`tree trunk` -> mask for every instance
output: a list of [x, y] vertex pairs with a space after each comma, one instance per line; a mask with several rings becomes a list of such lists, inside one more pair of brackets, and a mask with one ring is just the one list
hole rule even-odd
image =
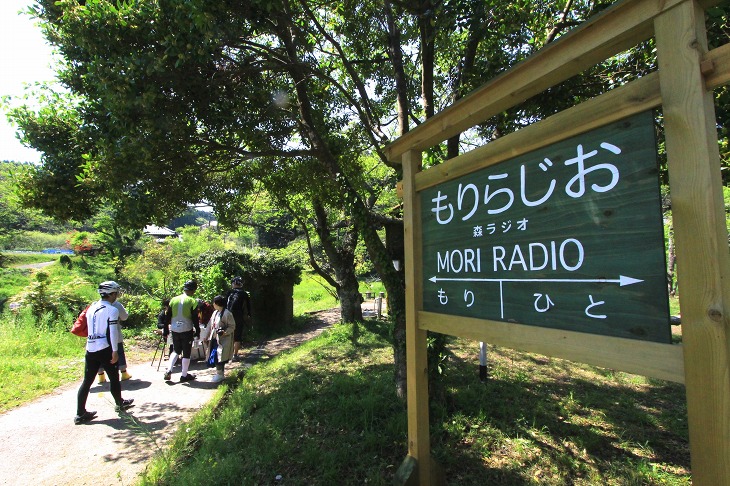
[[405, 284], [402, 272], [396, 272], [392, 264], [392, 260], [377, 232], [379, 225], [373, 219], [369, 209], [339, 166], [322, 135], [318, 132], [308, 91], [309, 80], [297, 57], [294, 37], [285, 20], [282, 23], [278, 33], [291, 62], [287, 67], [294, 83], [300, 118], [301, 133], [308, 140], [329, 176], [341, 185], [344, 196], [349, 202], [350, 210], [356, 227], [359, 228], [369, 254], [389, 296], [389, 312], [395, 327], [394, 334], [396, 390], [399, 396], [405, 397]]

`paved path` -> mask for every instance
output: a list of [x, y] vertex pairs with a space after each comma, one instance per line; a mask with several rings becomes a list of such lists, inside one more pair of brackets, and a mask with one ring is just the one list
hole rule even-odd
[[35, 263], [19, 265], [11, 268], [26, 269], [40, 269], [58, 262], [56, 261], [58, 260], [54, 260], [52, 261]]
[[[165, 445], [166, 440], [179, 425], [209, 401], [218, 386], [209, 382], [215, 370], [206, 368], [202, 362], [192, 363], [191, 370], [199, 377], [195, 381], [183, 384], [179, 383], [179, 366], [174, 369], [173, 382], [165, 382], [161, 377], [166, 361], [159, 370], [148, 361], [129, 366], [133, 378], [122, 383], [123, 397], [135, 399], [135, 406], [130, 410], [135, 420], [121, 418], [114, 411], [114, 404], [107, 384], [92, 386], [86, 410], [97, 410], [97, 417], [89, 423], [77, 426], [72, 422], [75, 411], [78, 382], [61, 387], [51, 394], [26, 405], [0, 415], [0, 484], [15, 485], [127, 485], [135, 482], [157, 450]], [[318, 313], [316, 322], [305, 332], [270, 341], [248, 351], [245, 362], [229, 364], [227, 373], [275, 355], [315, 336], [339, 319], [339, 310]]]

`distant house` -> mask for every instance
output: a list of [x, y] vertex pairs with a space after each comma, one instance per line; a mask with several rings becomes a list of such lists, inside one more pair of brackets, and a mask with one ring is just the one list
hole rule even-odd
[[143, 231], [146, 235], [153, 237], [158, 242], [163, 242], [166, 238], [175, 237], [179, 237], [178, 233], [166, 227], [161, 227], [154, 225], [146, 225]]

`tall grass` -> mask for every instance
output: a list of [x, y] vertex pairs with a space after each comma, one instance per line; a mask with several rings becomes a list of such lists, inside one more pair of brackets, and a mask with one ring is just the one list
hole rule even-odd
[[294, 293], [293, 297], [294, 303], [294, 315], [299, 316], [311, 312], [337, 307], [339, 303], [335, 297], [331, 292], [331, 287], [318, 275], [312, 272], [305, 272], [302, 276], [302, 281], [294, 287]]
[[[635, 485], [654, 484], [687, 485], [691, 484], [683, 386], [544, 357], [497, 348], [489, 351], [491, 377], [485, 385], [478, 380], [478, 348], [474, 342], [453, 338], [449, 345], [451, 365], [431, 400], [431, 439], [433, 456], [443, 469], [449, 485]], [[388, 324], [370, 321], [362, 329], [362, 340], [355, 346], [350, 339], [350, 327], [341, 324], [325, 334], [269, 362], [252, 367], [203, 420], [196, 419], [178, 432], [168, 453], [153, 460], [141, 484], [169, 485], [206, 483], [251, 485], [260, 484], [389, 485], [407, 452], [407, 415], [405, 404], [395, 396]]]
[[60, 385], [80, 379], [82, 372], [85, 340], [71, 334], [68, 330], [75, 317], [65, 310], [57, 319], [49, 313], [39, 316], [34, 314], [30, 308], [22, 308], [16, 313], [7, 312], [0, 315], [0, 413], [47, 393]]

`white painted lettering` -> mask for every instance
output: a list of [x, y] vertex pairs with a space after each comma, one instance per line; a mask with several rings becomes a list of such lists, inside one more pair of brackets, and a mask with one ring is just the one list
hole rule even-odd
[[[578, 240], [570, 238], [562, 242], [560, 246], [560, 258], [561, 264], [563, 268], [569, 271], [574, 271], [581, 267], [583, 262], [584, 256], [584, 251], [582, 245]], [[578, 253], [576, 263], [574, 266], [570, 266], [566, 261], [565, 252], [566, 252], [565, 248], [568, 243], [573, 243], [576, 248]]]
[[[538, 271], [543, 269], [547, 266], [549, 261], [547, 248], [543, 244], [539, 243], [530, 243], [528, 246], [529, 250], [528, 251], [531, 271]], [[538, 248], [542, 251], [542, 262], [539, 266], [536, 262], [537, 255], [536, 255], [534, 250]]]
[[520, 248], [519, 245], [515, 245], [513, 251], [509, 266], [509, 271], [513, 271], [513, 266], [517, 264], [521, 266], [523, 271], [527, 271], [527, 267], [525, 263], [524, 257]]
[[506, 254], [504, 247], [498, 246], [494, 246], [492, 250], [493, 256], [493, 271], [496, 272], [498, 271], [497, 264], [498, 266], [498, 261], [501, 265], [502, 269], [506, 271], [506, 267], [503, 260]]

